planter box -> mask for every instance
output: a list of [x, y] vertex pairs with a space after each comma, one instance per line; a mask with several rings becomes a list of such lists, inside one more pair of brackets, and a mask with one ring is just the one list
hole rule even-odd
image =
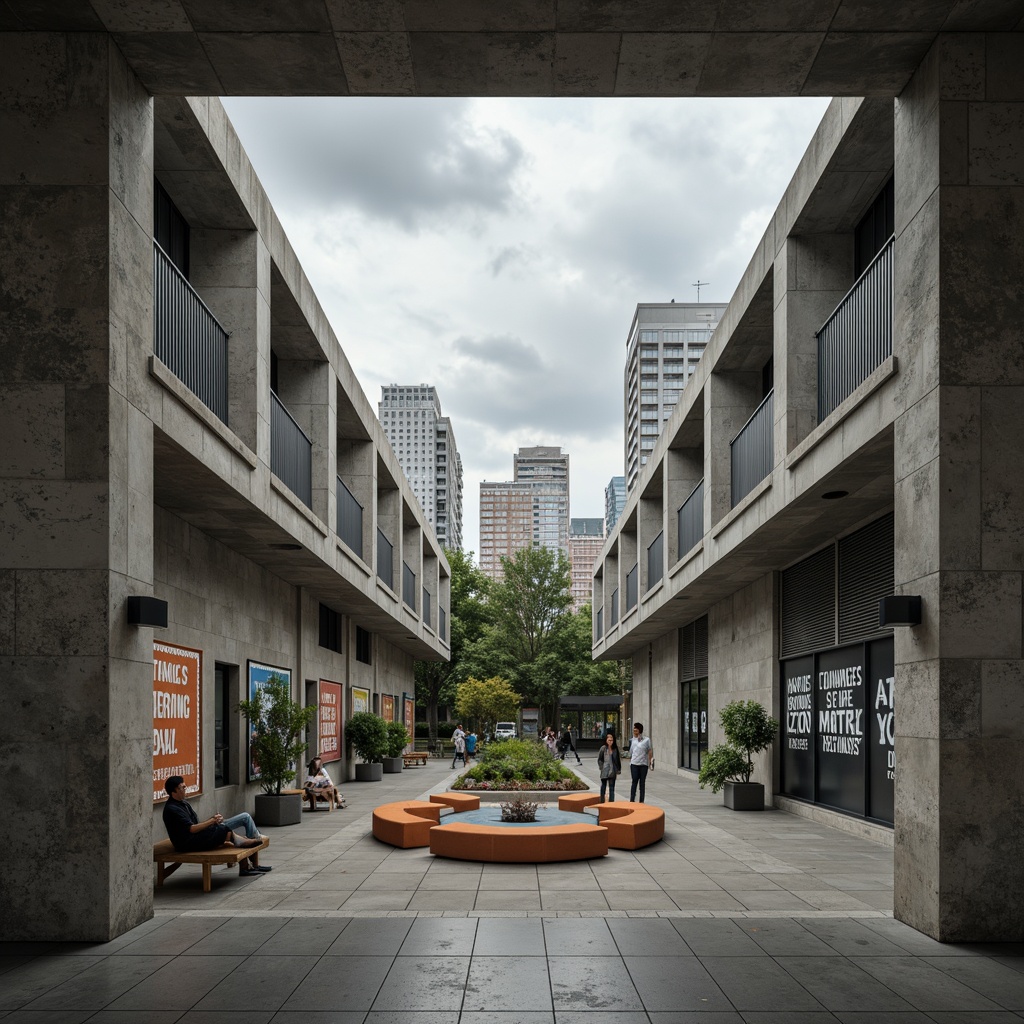
[[303, 796], [296, 794], [269, 795], [264, 794], [255, 796], [255, 808], [254, 819], [259, 826], [278, 827], [300, 823], [302, 818]]
[[364, 762], [355, 764], [355, 780], [358, 782], [376, 782], [382, 780], [383, 772], [383, 765], [378, 762], [368, 763]]
[[759, 783], [726, 782], [724, 789], [724, 803], [726, 807], [739, 811], [759, 811], [764, 809], [764, 785]]
[[402, 772], [404, 767], [404, 763], [402, 755], [397, 757], [385, 757], [383, 761], [383, 772], [389, 774], [394, 774]]

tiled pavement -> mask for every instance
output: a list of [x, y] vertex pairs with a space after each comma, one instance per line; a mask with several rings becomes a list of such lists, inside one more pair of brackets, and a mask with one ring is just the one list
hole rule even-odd
[[542, 866], [478, 865], [434, 860], [422, 851], [391, 850], [369, 837], [369, 812], [375, 804], [443, 788], [450, 777], [447, 765], [436, 762], [373, 785], [347, 785], [347, 811], [306, 813], [302, 825], [275, 831], [266, 861], [276, 869], [263, 877], [240, 879], [234, 871], [214, 872], [214, 893], [202, 895], [198, 869], [183, 867], [156, 896], [156, 918], [109, 944], [93, 945], [0, 943], [0, 1022], [162, 1024], [237, 1021], [241, 1024], [617, 1024], [708, 1022], [715, 1024], [819, 1024], [823, 1022], [990, 1024], [1024, 1020], [1024, 946], [951, 946], [937, 943], [891, 919], [891, 850], [782, 812], [734, 814], [688, 780], [655, 772], [647, 798], [667, 809], [666, 841], [635, 854], [617, 850], [601, 861]]

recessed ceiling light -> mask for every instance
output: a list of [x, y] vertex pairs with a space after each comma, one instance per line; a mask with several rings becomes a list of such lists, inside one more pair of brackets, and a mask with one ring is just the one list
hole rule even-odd
[[269, 545], [271, 549], [289, 551], [302, 550], [302, 545], [295, 543], [276, 543]]
[[821, 495], [822, 499], [827, 500], [835, 500], [845, 498], [850, 493], [845, 490], [835, 490], [826, 492]]

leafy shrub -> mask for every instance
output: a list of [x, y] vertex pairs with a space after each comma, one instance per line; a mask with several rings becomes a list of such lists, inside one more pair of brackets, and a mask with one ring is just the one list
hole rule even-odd
[[534, 822], [539, 804], [520, 798], [500, 804], [502, 821], [519, 823], [528, 822]]

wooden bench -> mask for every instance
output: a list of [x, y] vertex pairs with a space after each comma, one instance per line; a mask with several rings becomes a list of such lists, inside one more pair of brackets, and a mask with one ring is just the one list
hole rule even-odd
[[258, 853], [269, 846], [271, 839], [265, 835], [261, 846], [245, 848], [227, 844], [207, 851], [180, 852], [175, 850], [169, 838], [153, 844], [153, 859], [157, 866], [157, 888], [162, 887], [165, 879], [172, 874], [183, 864], [198, 864], [202, 866], [203, 892], [210, 893], [212, 884], [211, 871], [213, 865], [224, 865], [239, 864], [241, 861], [251, 859], [254, 866], [258, 866]]
[[609, 848], [609, 834], [607, 828], [591, 824], [548, 826], [533, 826], [517, 829], [466, 823], [451, 822], [430, 829], [428, 833], [430, 852], [435, 855], [453, 859], [481, 861], [491, 863], [548, 863], [587, 859], [606, 856]]
[[425, 752], [411, 752], [402, 755], [403, 759], [403, 766], [407, 768], [417, 766], [426, 766], [429, 753]]

